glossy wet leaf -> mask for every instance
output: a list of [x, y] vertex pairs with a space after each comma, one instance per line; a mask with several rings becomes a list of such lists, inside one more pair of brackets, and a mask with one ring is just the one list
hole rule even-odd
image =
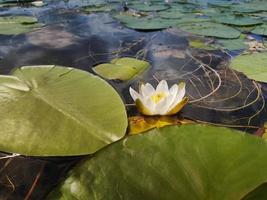
[[245, 74], [248, 78], [253, 79], [257, 81], [266, 82], [267, 84], [267, 54], [266, 52], [264, 53], [258, 53], [243, 55], [238, 56], [234, 58], [231, 62], [231, 67], [236, 70]]
[[37, 18], [28, 16], [9, 16], [7, 17], [0, 17], [0, 34], [9, 35], [14, 35], [24, 33], [31, 31], [36, 28], [38, 28], [42, 26], [42, 24], [38, 23], [38, 22]]
[[262, 24], [264, 25], [258, 26], [253, 30], [252, 31], [253, 34], [264, 35], [262, 36], [267, 36], [267, 24]]
[[1, 133], [0, 146], [1, 151], [10, 152], [14, 152], [26, 155], [51, 156], [76, 155], [95, 153], [94, 152], [124, 136], [127, 125], [127, 120], [124, 105], [119, 96], [113, 88], [101, 79], [87, 72], [71, 68], [55, 66], [33, 66], [19, 68], [13, 72], [12, 76], [0, 76], [0, 131]]
[[121, 141], [113, 144], [98, 153], [91, 159], [86, 161], [71, 171], [68, 177], [57, 190], [54, 191], [48, 199], [53, 200], [74, 199], [78, 200], [97, 199], [125, 199], [129, 200], [144, 199], [170, 200], [177, 199], [186, 200], [190, 199], [239, 200], [252, 190], [267, 180], [267, 143], [260, 138], [229, 129], [199, 125], [184, 125], [182, 126], [171, 126], [160, 129], [154, 129], [144, 134], [128, 137]]
[[122, 80], [124, 81], [129, 80], [140, 74], [150, 66], [150, 64], [149, 63], [145, 61], [127, 57], [123, 58], [113, 59], [110, 63], [100, 64], [93, 68], [94, 72], [103, 77], [107, 79], [115, 79]]
[[228, 38], [230, 39], [239, 37], [241, 33], [237, 30], [231, 27], [225, 25], [209, 22], [202, 22], [200, 23], [182, 24], [182, 25], [178, 27], [180, 28], [184, 31], [194, 34], [206, 36], [222, 38]]

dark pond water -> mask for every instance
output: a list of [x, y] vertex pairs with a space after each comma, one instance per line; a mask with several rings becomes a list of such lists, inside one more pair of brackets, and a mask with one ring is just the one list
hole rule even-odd
[[[126, 28], [111, 17], [110, 13], [95, 13], [87, 14], [80, 11], [81, 6], [86, 5], [86, 1], [56, 1], [47, 1], [47, 6], [38, 8], [25, 6], [18, 6], [0, 9], [0, 16], [13, 15], [29, 15], [37, 17], [39, 21], [45, 25], [40, 29], [25, 34], [5, 36], [0, 34], [0, 74], [7, 74], [17, 67], [28, 65], [59, 65], [77, 68], [93, 73], [91, 68], [97, 64], [110, 61], [112, 58], [129, 56], [148, 60], [152, 66], [148, 71], [132, 81], [125, 82], [115, 81], [109, 81], [120, 94], [125, 102], [129, 116], [137, 114], [135, 107], [128, 105], [133, 103], [128, 92], [129, 86], [136, 87], [143, 82], [150, 82], [156, 85], [159, 80], [166, 79], [170, 83], [176, 83], [180, 81], [185, 81], [187, 85], [187, 92], [191, 102], [183, 110], [180, 116], [203, 122], [243, 129], [251, 133], [255, 132], [266, 120], [266, 107], [264, 103], [267, 97], [267, 87], [263, 84], [259, 85], [239, 73], [228, 68], [228, 62], [232, 55], [239, 55], [239, 51], [226, 53], [220, 50], [210, 50], [194, 49], [189, 47], [189, 39], [196, 38], [205, 41], [205, 38], [191, 35], [176, 29], [167, 29], [159, 31], [151, 31], [141, 32]], [[19, 156], [12, 158], [0, 160], [0, 199], [12, 199], [16, 200], [25, 199], [44, 199], [47, 194], [66, 173], [69, 169], [83, 157], [71, 158], [32, 158]]]

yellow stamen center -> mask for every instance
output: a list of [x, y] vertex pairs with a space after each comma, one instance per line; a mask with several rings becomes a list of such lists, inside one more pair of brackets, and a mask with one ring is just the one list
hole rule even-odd
[[167, 96], [166, 95], [164, 92], [159, 92], [154, 94], [150, 97], [154, 103], [158, 103], [160, 101]]

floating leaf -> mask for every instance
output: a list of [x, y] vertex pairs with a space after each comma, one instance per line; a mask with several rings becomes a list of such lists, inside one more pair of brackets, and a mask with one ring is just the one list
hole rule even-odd
[[100, 64], [93, 68], [94, 72], [95, 72], [99, 75], [107, 79], [115, 79], [122, 80], [124, 81], [129, 80], [136, 76], [140, 74], [150, 66], [150, 64], [149, 63], [145, 61], [132, 58], [125, 57], [125, 58], [112, 59], [111, 63]]
[[239, 26], [251, 26], [260, 24], [264, 23], [260, 20], [249, 17], [239, 16], [224, 15], [226, 16], [219, 16], [214, 18], [215, 21], [220, 23], [232, 25]]
[[245, 3], [244, 5], [244, 3], [238, 4], [231, 6], [231, 10], [234, 12], [241, 13], [253, 13], [267, 11], [267, 2], [265, 1], [258, 1], [258, 2], [254, 0], [249, 3]]
[[183, 24], [182, 25], [178, 27], [185, 31], [195, 34], [199, 35], [215, 37], [222, 38], [237, 38], [239, 37], [241, 33], [237, 30], [231, 27], [225, 25], [209, 22], [203, 22], [199, 23]]
[[213, 0], [209, 2], [208, 1], [208, 5], [215, 6], [215, 7], [230, 8], [233, 4], [234, 3], [230, 1], [229, 3], [229, 1], [217, 0]]
[[151, 4], [137, 3], [133, 3], [135, 4], [131, 3], [129, 7], [132, 9], [139, 11], [149, 12], [156, 11], [166, 10], [169, 9], [169, 6], [168, 6], [164, 4]]
[[197, 23], [208, 22], [211, 20], [208, 18], [204, 18], [197, 16], [199, 15], [190, 14], [186, 14], [181, 18], [176, 20], [176, 24], [178, 24], [178, 28], [181, 24], [192, 23]]
[[111, 86], [101, 79], [87, 72], [71, 68], [55, 66], [25, 66], [14, 71], [12, 76], [0, 76], [0, 127], [1, 136], [0, 143], [1, 151], [10, 152], [14, 152], [26, 155], [43, 156], [52, 156], [75, 155], [88, 154], [92, 153], [124, 136], [127, 125], [127, 120], [124, 106], [119, 96]]
[[247, 48], [247, 44], [245, 43], [245, 39], [240, 37], [241, 38], [235, 39], [222, 39], [218, 40], [219, 45], [220, 43], [221, 48], [231, 50], [236, 50], [245, 49]]
[[114, 8], [110, 5], [105, 4], [101, 5], [102, 4], [98, 5], [92, 6], [83, 7], [82, 10], [83, 12], [88, 13], [104, 12], [111, 12]]
[[9, 17], [0, 17], [0, 34], [9, 35], [14, 35], [28, 32], [34, 29], [42, 26], [42, 24], [37, 23], [38, 21], [35, 17], [25, 16], [11, 16], [13, 17], [7, 16]]
[[168, 10], [166, 11], [159, 12], [159, 16], [163, 18], [170, 19], [178, 19], [183, 17], [184, 16], [186, 15], [182, 13], [177, 10]]
[[29, 16], [8, 16], [4, 17], [0, 17], [0, 22], [1, 26], [3, 24], [15, 24], [13, 23], [18, 24], [16, 23], [23, 24], [33, 24], [38, 22], [37, 18]]
[[127, 15], [124, 13], [120, 13], [120, 14], [113, 16], [127, 27], [132, 29], [141, 30], [159, 30], [171, 27], [171, 26], [176, 24], [177, 23], [175, 20], [158, 18], [144, 17], [136, 17]]
[[49, 196], [48, 200], [71, 199], [81, 200], [90, 199], [125, 199], [129, 200], [146, 199], [168, 200], [179, 199], [196, 199], [237, 200], [243, 197], [252, 190], [267, 180], [267, 143], [260, 138], [229, 129], [197, 125], [184, 125], [182, 126], [171, 126], [160, 129], [154, 129], [145, 134], [131, 136], [104, 149], [98, 153], [94, 157], [78, 166], [70, 172], [68, 177], [57, 190], [56, 190]]
[[252, 31], [253, 34], [264, 35], [262, 36], [267, 36], [267, 24], [262, 24], [264, 25], [258, 26], [253, 30]]
[[253, 79], [257, 81], [266, 82], [267, 84], [267, 54], [266, 52], [264, 53], [258, 53], [245, 55], [241, 55], [234, 58], [231, 62], [231, 67], [236, 70], [245, 74], [248, 78]]

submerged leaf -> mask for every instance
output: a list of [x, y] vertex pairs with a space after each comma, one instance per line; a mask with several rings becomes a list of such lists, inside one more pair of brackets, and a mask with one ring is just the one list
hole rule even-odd
[[110, 63], [100, 64], [93, 68], [94, 72], [103, 77], [107, 79], [115, 79], [122, 80], [124, 81], [129, 80], [140, 74], [150, 66], [150, 64], [149, 63], [145, 61], [127, 57], [123, 58], [113, 59]]
[[182, 126], [171, 126], [160, 129], [154, 129], [146, 133], [128, 137], [123, 140], [109, 146], [98, 153], [92, 158], [82, 163], [71, 171], [67, 179], [49, 196], [48, 200], [57, 200], [70, 199], [83, 200], [90, 199], [94, 200], [99, 199], [111, 200], [118, 199], [125, 199], [129, 200], [146, 199], [169, 200], [177, 199], [186, 200], [192, 199], [235, 200], [240, 199], [252, 190], [267, 180], [267, 144], [263, 139], [236, 131], [230, 129], [198, 125], [184, 125]]
[[26, 66], [18, 69], [13, 72], [12, 76], [0, 76], [0, 130], [1, 134], [0, 143], [1, 151], [10, 152], [14, 152], [25, 155], [44, 156], [57, 156], [89, 154], [92, 153], [124, 136], [127, 125], [127, 119], [124, 105], [116, 91], [103, 80], [87, 72], [71, 68], [55, 66]]

